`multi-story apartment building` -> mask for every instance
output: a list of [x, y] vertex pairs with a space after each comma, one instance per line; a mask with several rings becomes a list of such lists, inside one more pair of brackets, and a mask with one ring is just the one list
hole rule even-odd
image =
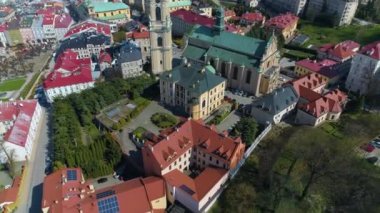
[[216, 24], [211, 28], [204, 26], [195, 26], [189, 34], [184, 54], [185, 57], [194, 62], [199, 63], [210, 63], [221, 76], [227, 79], [227, 87], [235, 89], [242, 90], [257, 96], [271, 92], [277, 85], [277, 79], [279, 71], [279, 52], [277, 46], [277, 40], [275, 36], [271, 36], [268, 41], [261, 40], [232, 33], [225, 31], [224, 18], [224, 12], [221, 7], [216, 14]]
[[37, 42], [42, 42], [44, 38], [44, 31], [42, 23], [43, 21], [43, 16], [39, 15], [39, 16], [34, 17], [33, 22], [31, 27], [33, 34], [34, 37]]
[[95, 80], [94, 75], [92, 71], [91, 60], [89, 56], [84, 58], [79, 56], [79, 54], [69, 49], [59, 55], [56, 61], [53, 71], [49, 73], [43, 83], [43, 87], [48, 102], [53, 102], [56, 97], [64, 97], [72, 93], [78, 93], [86, 89], [94, 87]]
[[360, 95], [380, 95], [380, 41], [376, 42], [372, 43], [365, 46], [360, 50], [358, 54], [353, 58], [351, 68], [346, 81], [346, 89]]
[[161, 74], [160, 79], [160, 99], [163, 104], [180, 108], [195, 119], [202, 119], [206, 118], [219, 108], [224, 98], [224, 93], [226, 84], [225, 79], [215, 74], [215, 69], [209, 65], [201, 65], [188, 62], [184, 62], [181, 66], [175, 67], [172, 71]]
[[27, 16], [25, 16], [21, 18], [20, 23], [20, 31], [22, 38], [24, 44], [31, 43], [35, 41], [35, 40], [32, 28], [31, 27], [33, 23], [33, 17]]
[[131, 12], [129, 6], [122, 2], [101, 2], [93, 1], [87, 6], [89, 15], [94, 18], [115, 23], [124, 23], [131, 19]]
[[48, 40], [56, 39], [56, 35], [55, 31], [54, 24], [55, 15], [51, 14], [53, 15], [44, 15], [43, 18], [42, 25], [44, 33], [44, 38]]
[[353, 18], [354, 18], [359, 2], [358, 0], [309, 0], [307, 4], [308, 4], [306, 14], [307, 17], [311, 19], [315, 19], [319, 14], [324, 13], [333, 16], [334, 20], [334, 24], [339, 26], [343, 25], [347, 25], [351, 24]]
[[[190, 119], [174, 129], [171, 133], [165, 132], [159, 136], [160, 140], [155, 143], [150, 141], [145, 142], [142, 152], [145, 171], [146, 175], [154, 175], [163, 176], [166, 181], [168, 193], [168, 200], [172, 203], [177, 201], [183, 204], [193, 212], [206, 212], [212, 205], [220, 194], [222, 186], [228, 180], [228, 171], [235, 168], [244, 155], [245, 147], [240, 138], [232, 139], [225, 133], [217, 133], [215, 126], [206, 126], [198, 121]], [[194, 178], [186, 176], [192, 170], [197, 170], [201, 173]]]
[[1, 163], [5, 163], [11, 158], [15, 161], [24, 161], [30, 159], [34, 143], [36, 142], [40, 127], [40, 122], [43, 116], [42, 109], [37, 100], [26, 100], [22, 101], [13, 101], [0, 103], [0, 140], [5, 142], [1, 144], [0, 161]]
[[282, 14], [274, 17], [265, 22], [265, 29], [268, 35], [274, 32], [277, 33], [275, 34], [282, 37], [286, 43], [290, 42], [294, 37], [296, 33], [299, 18], [291, 13], [285, 13], [287, 14]]
[[146, 30], [144, 30], [140, 29], [140, 30], [133, 32], [127, 32], [126, 34], [126, 38], [133, 40], [136, 44], [137, 43], [140, 48], [142, 55], [143, 63], [146, 63], [150, 58], [150, 51], [151, 53], [150, 47], [151, 49], [150, 42], [150, 33]]
[[66, 13], [60, 15], [56, 15], [54, 22], [54, 25], [55, 33], [57, 41], [61, 40], [69, 29], [69, 28], [74, 22], [69, 14], [64, 14]]
[[279, 12], [290, 12], [297, 15], [297, 16], [301, 16], [304, 13], [306, 6], [308, 0], [265, 0], [264, 3], [274, 9]]
[[134, 43], [130, 41], [126, 42], [121, 45], [119, 50], [116, 54], [115, 59], [116, 57], [116, 66], [120, 69], [123, 78], [130, 78], [139, 76], [143, 74], [143, 67], [142, 56], [140, 48]]

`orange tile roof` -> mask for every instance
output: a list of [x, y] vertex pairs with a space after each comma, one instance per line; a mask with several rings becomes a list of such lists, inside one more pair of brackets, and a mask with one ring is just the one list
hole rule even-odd
[[302, 97], [302, 92], [305, 92], [305, 89], [304, 91], [300, 91], [304, 89], [301, 88], [306, 88], [310, 90], [315, 90], [315, 89], [325, 85], [327, 84], [327, 80], [324, 79], [323, 76], [317, 73], [311, 73], [309, 74], [308, 74], [290, 82], [290, 83], [294, 88], [298, 94]]
[[217, 132], [214, 126], [210, 127], [204, 125], [197, 121], [192, 120], [188, 120], [180, 126], [176, 130], [165, 137], [159, 142], [154, 144], [149, 142], [145, 143], [144, 148], [146, 150], [151, 150], [154, 160], [163, 168], [165, 168], [194, 146], [196, 146], [204, 152], [213, 155], [222, 160], [229, 162], [233, 161], [237, 154], [239, 146], [243, 145], [240, 139], [233, 139]]
[[7, 203], [12, 203], [16, 201], [19, 191], [19, 189], [21, 181], [21, 176], [16, 176], [18, 177], [14, 178], [12, 185], [10, 188], [2, 190], [0, 193], [0, 204]]
[[207, 193], [214, 187], [216, 183], [224, 177], [228, 172], [227, 170], [219, 168], [208, 167], [194, 179], [191, 178], [185, 174], [176, 169], [164, 175], [164, 179], [166, 180], [169, 185], [174, 186], [183, 190], [191, 195], [193, 199], [198, 201], [202, 200]]

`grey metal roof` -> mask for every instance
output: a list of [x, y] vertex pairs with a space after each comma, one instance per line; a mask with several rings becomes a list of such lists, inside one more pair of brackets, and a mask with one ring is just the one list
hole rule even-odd
[[128, 41], [129, 42], [124, 42], [120, 47], [117, 58], [118, 59], [118, 63], [120, 64], [122, 63], [135, 61], [142, 60], [142, 55], [141, 50], [135, 43]]
[[262, 97], [252, 103], [252, 106], [260, 109], [270, 114], [275, 115], [282, 111], [291, 105], [297, 103], [299, 98], [296, 92], [293, 88], [292, 86], [286, 86], [284, 87], [275, 89], [273, 92]]

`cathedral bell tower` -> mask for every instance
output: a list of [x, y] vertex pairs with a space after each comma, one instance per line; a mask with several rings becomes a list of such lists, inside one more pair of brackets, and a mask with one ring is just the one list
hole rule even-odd
[[151, 56], [151, 65], [153, 74], [159, 74], [165, 71], [170, 71], [172, 68], [172, 39], [171, 28], [172, 26], [168, 4], [169, 4], [169, 0], [148, 0], [145, 7], [150, 19], [149, 30], [150, 34]]

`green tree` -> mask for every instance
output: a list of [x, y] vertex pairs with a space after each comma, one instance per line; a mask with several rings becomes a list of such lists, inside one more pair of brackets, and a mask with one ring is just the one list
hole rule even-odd
[[258, 129], [258, 125], [255, 119], [254, 119], [250, 117], [243, 117], [236, 125], [232, 133], [233, 136], [239, 136], [243, 139], [241, 140], [248, 145], [251, 145], [253, 142], [256, 136]]
[[225, 200], [225, 202], [223, 202], [223, 212], [235, 212], [239, 213], [248, 212], [254, 212], [255, 205], [256, 193], [254, 187], [250, 184], [249, 184], [245, 182], [234, 185], [234, 187], [229, 187], [225, 192], [225, 196], [223, 200]]

